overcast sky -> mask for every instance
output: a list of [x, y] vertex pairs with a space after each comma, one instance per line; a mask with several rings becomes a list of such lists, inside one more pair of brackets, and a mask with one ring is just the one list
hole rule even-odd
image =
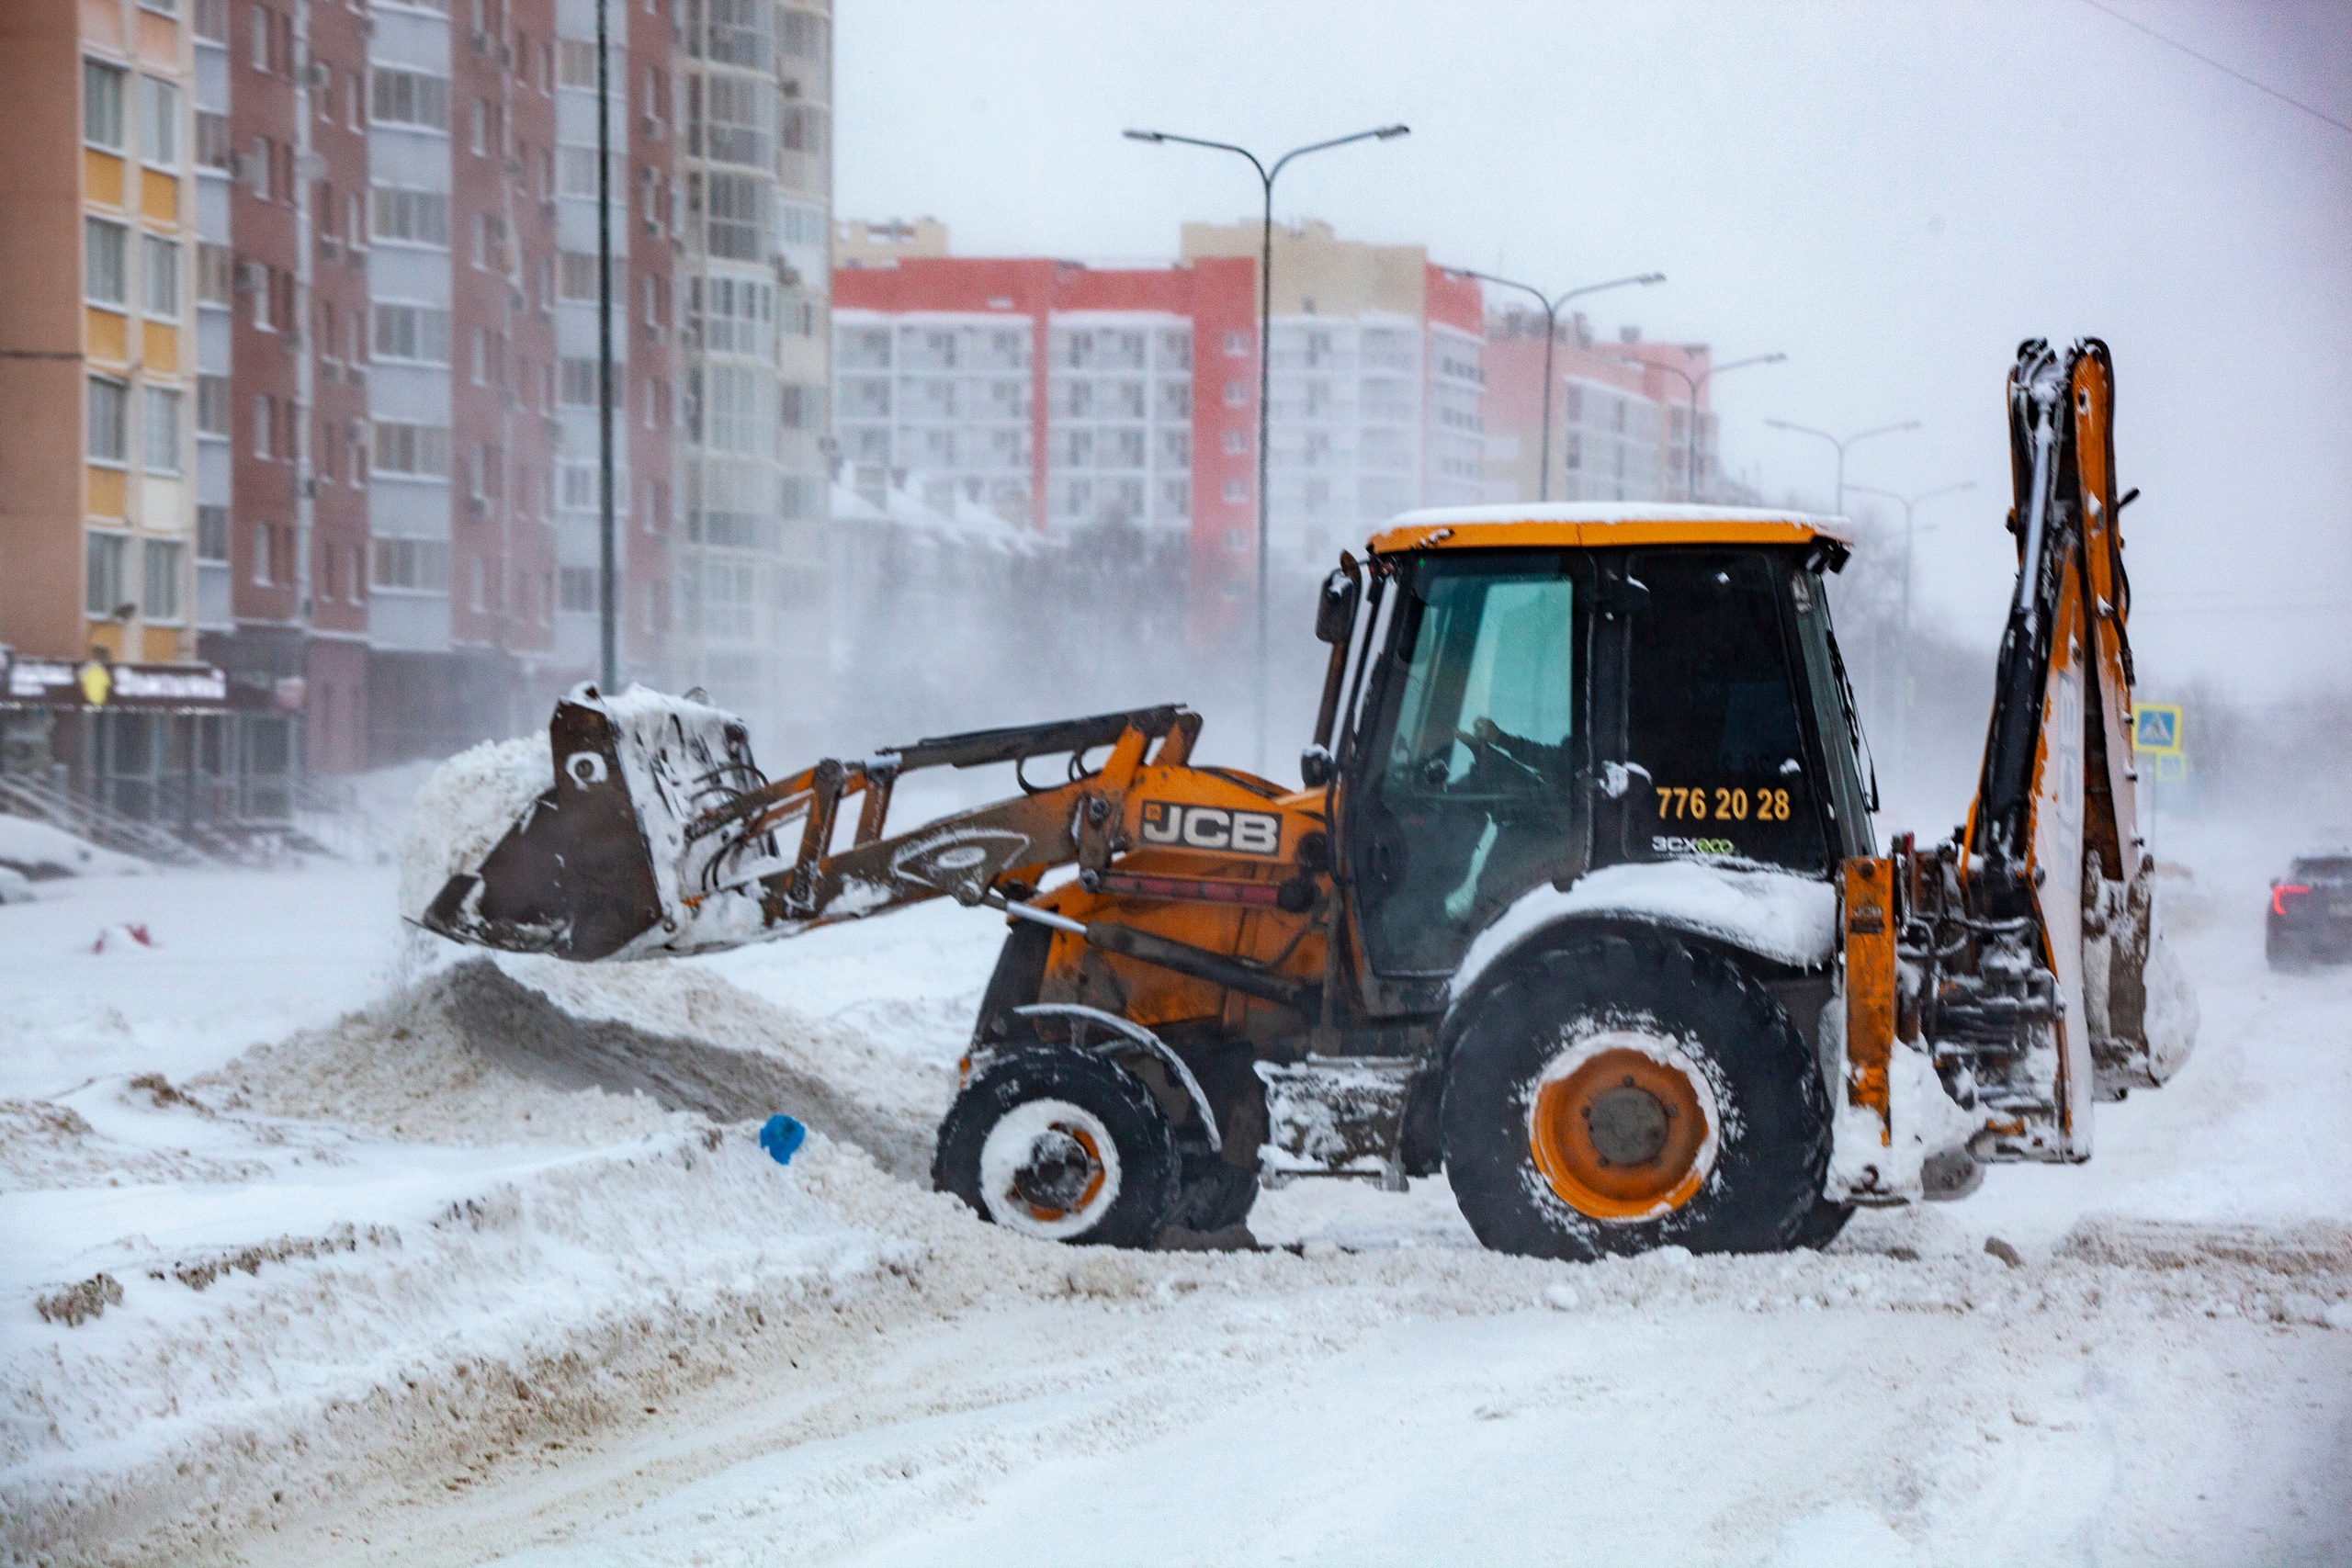
[[[2012, 567], [1999, 525], [2008, 491], [2001, 378], [2021, 337], [2104, 336], [2117, 360], [2119, 474], [2145, 493], [2126, 517], [2145, 689], [2203, 673], [2257, 696], [2352, 682], [2352, 137], [2075, 0], [1961, 5], [1380, 4], [837, 0], [837, 215], [943, 219], [958, 254], [1168, 257], [1182, 221], [1255, 213], [1255, 178], [1231, 156], [1124, 141], [1127, 125], [1235, 141], [1271, 152], [1399, 119], [1412, 137], [1317, 154], [1283, 174], [1276, 215], [1329, 219], [1345, 237], [1428, 244], [1433, 258], [1560, 287], [1656, 268], [1670, 282], [1594, 299], [1597, 325], [1712, 344], [1722, 359], [1781, 349], [1790, 361], [1723, 378], [1725, 460], [1771, 495], [1830, 500], [1833, 456], [1826, 444], [1766, 428], [1768, 415], [1841, 433], [1916, 417], [1924, 429], [1857, 446], [1848, 479], [1905, 492], [1973, 479], [1978, 491], [1920, 508], [1919, 594], [1955, 625], [1995, 637]], [[2352, 124], [2352, 5], [2105, 0], [2116, 10], [2332, 117]]]

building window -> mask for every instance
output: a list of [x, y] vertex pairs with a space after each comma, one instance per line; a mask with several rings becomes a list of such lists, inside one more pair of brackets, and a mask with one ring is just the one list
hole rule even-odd
[[478, 615], [485, 612], [487, 607], [487, 571], [485, 559], [478, 556], [470, 560], [469, 604], [471, 610]]
[[193, 25], [195, 36], [209, 42], [225, 45], [230, 41], [230, 31], [228, 0], [196, 0]]
[[195, 117], [196, 141], [196, 162], [199, 167], [233, 174], [233, 154], [229, 118], [225, 114], [198, 110]]
[[598, 608], [597, 570], [593, 568], [563, 567], [559, 573], [558, 601], [560, 609], [572, 613], [591, 613]]
[[560, 44], [560, 84], [564, 86], [594, 91], [596, 85], [596, 50], [593, 40], [564, 39]]
[[448, 202], [445, 193], [378, 186], [372, 192], [374, 211], [373, 236], [378, 240], [434, 246], [446, 249], [448, 245]]
[[476, 214], [473, 236], [473, 264], [477, 268], [504, 272], [509, 270], [510, 263], [506, 254], [506, 227], [503, 219], [488, 213]]
[[126, 251], [128, 231], [123, 225], [95, 218], [85, 218], [85, 299], [88, 303], [120, 309], [126, 304]]
[[198, 533], [197, 556], [200, 562], [226, 562], [229, 558], [229, 524], [228, 508], [220, 505], [199, 505], [197, 510]]
[[266, 394], [255, 394], [253, 405], [254, 457], [266, 460], [273, 457], [273, 438], [276, 423], [275, 400]]
[[442, 541], [379, 538], [373, 541], [374, 571], [372, 581], [374, 588], [447, 592], [448, 585], [448, 545]]
[[449, 313], [431, 306], [377, 303], [372, 308], [374, 326], [374, 356], [378, 359], [403, 360], [437, 365], [449, 363]]
[[1241, 381], [1228, 381], [1224, 385], [1224, 403], [1229, 407], [1243, 407], [1250, 401], [1248, 384]]
[[560, 472], [561, 505], [568, 509], [587, 510], [596, 508], [598, 495], [597, 470], [589, 465], [565, 464]]
[[124, 535], [92, 532], [85, 534], [85, 613], [93, 619], [109, 619], [129, 604], [127, 577], [129, 541]]
[[180, 246], [176, 242], [153, 235], [143, 235], [142, 240], [142, 265], [146, 315], [159, 319], [175, 321], [181, 316], [180, 293]]
[[1246, 455], [1250, 448], [1250, 436], [1248, 431], [1238, 428], [1231, 428], [1224, 431], [1221, 439], [1222, 450], [1228, 455]]
[[127, 416], [128, 389], [125, 383], [108, 378], [92, 377], [87, 381], [87, 457], [91, 461], [119, 466], [127, 463]]
[[227, 307], [233, 306], [234, 265], [232, 252], [227, 245], [199, 243], [198, 247], [197, 296], [199, 303]]
[[690, 198], [696, 188], [707, 191], [706, 249], [711, 256], [756, 262], [762, 258], [761, 237], [765, 229], [763, 203], [768, 188], [763, 179], [744, 175], [716, 174], [690, 177]]
[[168, 169], [176, 168], [179, 159], [177, 149], [177, 89], [173, 85], [153, 77], [141, 75], [141, 120], [142, 159], [148, 164]]
[[1238, 479], [1228, 479], [1223, 483], [1222, 495], [1224, 502], [1229, 504], [1243, 504], [1249, 500], [1249, 488], [1246, 480]]
[[143, 543], [141, 610], [146, 621], [157, 623], [177, 623], [181, 618], [181, 557], [184, 547], [178, 542], [149, 539]]
[[252, 581], [255, 585], [267, 586], [273, 582], [272, 558], [273, 530], [266, 524], [255, 524], [252, 530]]
[[144, 444], [144, 465], [148, 471], [167, 474], [180, 472], [180, 426], [182, 393], [151, 385], [143, 389]]
[[599, 277], [598, 258], [594, 254], [566, 252], [561, 254], [560, 279], [560, 297], [566, 299], [594, 301], [599, 297]]
[[85, 59], [83, 62], [83, 136], [86, 144], [117, 152], [124, 151], [123, 117], [124, 70]]
[[449, 433], [447, 428], [379, 420], [374, 425], [374, 470], [379, 473], [440, 478], [447, 477], [449, 462]]
[[448, 82], [436, 76], [378, 68], [371, 73], [370, 117], [377, 123], [429, 130], [445, 133], [448, 130]]

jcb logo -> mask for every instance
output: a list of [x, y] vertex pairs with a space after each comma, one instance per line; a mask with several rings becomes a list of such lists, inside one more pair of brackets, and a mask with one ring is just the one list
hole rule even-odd
[[1148, 844], [1220, 851], [1269, 857], [1278, 854], [1281, 827], [1277, 815], [1146, 800], [1142, 806], [1141, 837]]

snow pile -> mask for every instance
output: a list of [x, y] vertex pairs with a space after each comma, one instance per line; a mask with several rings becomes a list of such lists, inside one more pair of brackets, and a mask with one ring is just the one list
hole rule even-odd
[[[148, 1556], [174, 1559], [447, 1460], [455, 1452], [489, 1459], [557, 1447], [768, 1359], [770, 1353], [870, 1294], [913, 1256], [905, 1244], [845, 1226], [749, 1142], [710, 1131], [642, 1140], [616, 1151], [480, 1167], [466, 1179], [401, 1168], [343, 1196], [373, 1211], [356, 1224], [306, 1212], [300, 1189], [284, 1190], [285, 1215], [270, 1213], [273, 1184], [253, 1183], [241, 1230], [192, 1245], [135, 1232], [87, 1250], [77, 1282], [42, 1292], [54, 1322], [15, 1306], [0, 1406], [0, 1554], [95, 1554], [139, 1541]], [[345, 1145], [346, 1171], [376, 1163], [367, 1145]], [[855, 1153], [828, 1146], [801, 1157], [864, 1165]]]
[[431, 975], [329, 1026], [249, 1052], [198, 1086], [225, 1095], [226, 1105], [286, 1116], [330, 1118], [411, 1141], [596, 1143], [683, 1126], [688, 1114], [719, 1122], [752, 1121], [784, 1111], [820, 1131], [862, 1147], [886, 1169], [913, 1180], [928, 1174], [933, 1134], [954, 1087], [944, 1072], [876, 1049], [842, 1028], [801, 1017], [744, 993], [717, 976], [672, 964], [568, 965], [553, 959], [470, 959]]
[[553, 767], [548, 739], [544, 731], [533, 736], [479, 744], [444, 762], [415, 794], [401, 840], [399, 909], [406, 919], [419, 918], [451, 875], [474, 868], [552, 783]]
[[[153, 870], [146, 862], [96, 846], [71, 833], [41, 822], [0, 812], [0, 872], [9, 872], [33, 882], [74, 876], [139, 874]], [[15, 901], [2, 897], [0, 902]]]
[[1546, 884], [1524, 894], [1474, 940], [1453, 980], [1451, 995], [1466, 995], [1483, 971], [1536, 932], [1569, 917], [1618, 918], [1687, 929], [1792, 966], [1808, 968], [1826, 964], [1837, 944], [1837, 894], [1828, 883], [1771, 869], [1677, 861], [1614, 865], [1589, 874], [1565, 891]]

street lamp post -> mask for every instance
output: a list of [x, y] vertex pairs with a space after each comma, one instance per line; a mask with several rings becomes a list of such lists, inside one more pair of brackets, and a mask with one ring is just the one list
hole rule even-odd
[[1913, 420], [1875, 427], [1841, 438], [1826, 432], [1777, 419], [1767, 418], [1764, 423], [1770, 427], [1813, 435], [1831, 443], [1837, 452], [1837, 497], [1834, 509], [1837, 514], [1842, 516], [1844, 513], [1843, 499], [1846, 487], [1844, 478], [1846, 454], [1849, 447], [1865, 439], [1883, 434], [1915, 430], [1920, 427], [1920, 422]]
[[598, 411], [599, 495], [599, 677], [601, 689], [609, 696], [617, 685], [616, 584], [617, 562], [615, 486], [616, 479], [614, 370], [612, 204], [610, 184], [610, 99], [607, 0], [596, 0], [597, 168]]
[[1747, 367], [1785, 362], [1786, 353], [1777, 351], [1712, 367], [1695, 378], [1677, 366], [1644, 359], [1625, 359], [1624, 364], [1665, 370], [1684, 380], [1689, 390], [1690, 425], [1686, 445], [1686, 502], [1695, 501], [1695, 464], [1699, 440], [1699, 413], [1697, 403], [1699, 389], [1717, 375]]
[[1450, 269], [1454, 275], [1522, 291], [1536, 299], [1543, 309], [1546, 323], [1539, 478], [1539, 501], [1548, 502], [1549, 457], [1554, 352], [1556, 336], [1556, 319], [1560, 308], [1575, 298], [1627, 286], [1648, 286], [1666, 281], [1666, 275], [1657, 272], [1630, 276], [1566, 290], [1555, 298], [1548, 297], [1532, 285], [1466, 268]]
[[1896, 666], [1896, 757], [1905, 780], [1909, 778], [1908, 726], [1909, 693], [1907, 666], [1912, 612], [1913, 568], [1915, 539], [1914, 516], [1916, 506], [1929, 500], [1975, 489], [1974, 480], [1965, 480], [1941, 486], [1907, 497], [1893, 491], [1862, 485], [1849, 486], [1851, 490], [1894, 502], [1902, 507], [1904, 517], [1904, 547]]
[[1268, 764], [1270, 524], [1269, 466], [1271, 327], [1272, 197], [1276, 177], [1290, 162], [1306, 154], [1368, 140], [1386, 141], [1409, 135], [1408, 126], [1393, 124], [1293, 149], [1268, 165], [1250, 151], [1235, 144], [1151, 130], [1127, 130], [1122, 134], [1129, 140], [1154, 144], [1177, 144], [1233, 152], [1248, 160], [1261, 179], [1263, 199], [1261, 266], [1260, 385], [1258, 432], [1255, 742], [1257, 769], [1263, 774]]

